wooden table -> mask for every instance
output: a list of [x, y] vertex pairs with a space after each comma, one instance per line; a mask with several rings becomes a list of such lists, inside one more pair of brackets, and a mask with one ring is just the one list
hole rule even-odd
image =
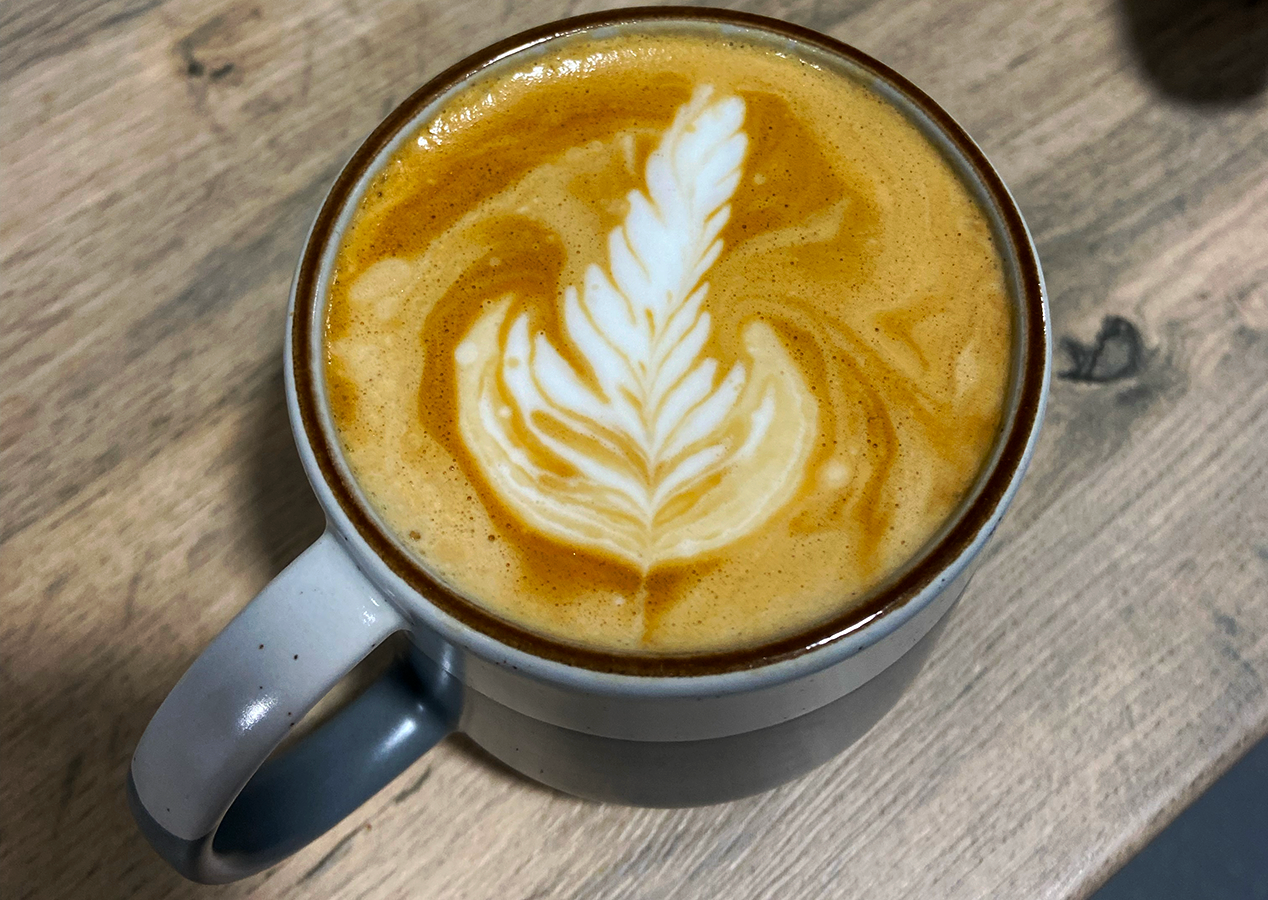
[[[333, 831], [275, 870], [217, 892], [220, 897], [718, 898], [1084, 897], [1268, 728], [1268, 114], [1265, 109], [1268, 3], [1086, 0], [756, 0], [743, 8], [782, 16], [854, 43], [913, 78], [959, 119], [994, 160], [1028, 217], [1045, 264], [1060, 352], [1047, 425], [1028, 480], [929, 665], [896, 709], [849, 753], [806, 778], [765, 795], [709, 809], [658, 811], [596, 805], [555, 794], [498, 768], [462, 739], [449, 739]], [[510, 3], [223, 0], [9, 0], [2, 15], [3, 127], [0, 584], [3, 590], [3, 752], [0, 889], [4, 897], [211, 897], [170, 871], [138, 836], [126, 809], [122, 784], [133, 747], [155, 707], [203, 645], [323, 526], [292, 446], [284, 409], [280, 356], [287, 285], [307, 226], [340, 164], [380, 117], [416, 86], [465, 54], [528, 26], [604, 4], [539, 1]]]

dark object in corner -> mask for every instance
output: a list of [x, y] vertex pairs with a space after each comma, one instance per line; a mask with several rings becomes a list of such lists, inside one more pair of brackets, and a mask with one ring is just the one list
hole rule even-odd
[[1220, 105], [1250, 101], [1268, 86], [1268, 0], [1121, 0], [1126, 35], [1144, 73], [1162, 94], [1188, 103]]
[[1092, 896], [1091, 900], [1192, 900], [1196, 898], [1263, 900], [1268, 897], [1268, 764], [1268, 738], [1261, 741]]

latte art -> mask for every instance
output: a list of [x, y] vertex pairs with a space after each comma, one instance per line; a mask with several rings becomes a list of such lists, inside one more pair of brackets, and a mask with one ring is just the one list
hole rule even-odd
[[678, 115], [646, 163], [646, 192], [630, 192], [626, 220], [608, 236], [608, 271], [591, 263], [581, 291], [569, 285], [562, 298], [565, 334], [587, 367], [582, 373], [569, 364], [543, 333], [530, 334], [529, 315], [521, 312], [507, 327], [508, 299], [485, 314], [457, 347], [459, 420], [464, 440], [496, 494], [536, 530], [571, 545], [612, 554], [644, 574], [660, 563], [688, 560], [724, 546], [764, 523], [790, 496], [803, 476], [815, 432], [816, 405], [798, 370], [767, 325], [750, 323], [743, 334], [750, 363], [735, 363], [724, 375], [705, 349], [711, 333], [705, 276], [723, 248], [718, 236], [729, 217], [729, 201], [740, 179], [747, 139], [742, 129], [744, 103], [737, 97], [714, 98], [711, 86], [702, 86]]
[[516, 627], [593, 648], [660, 655], [742, 647], [792, 633], [841, 614], [919, 553], [967, 495], [997, 436], [1009, 371], [1011, 311], [989, 226], [959, 178], [922, 134], [867, 86], [801, 61], [785, 47], [663, 32], [553, 41], [504, 60], [431, 108], [366, 186], [340, 244], [327, 296], [324, 383], [343, 455], [367, 504], [429, 577]]

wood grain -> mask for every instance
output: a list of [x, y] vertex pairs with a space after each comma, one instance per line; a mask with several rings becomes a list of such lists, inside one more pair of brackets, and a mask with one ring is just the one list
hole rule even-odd
[[[1263, 83], [1268, 3], [918, 0], [760, 0], [736, 6], [783, 17], [850, 41], [908, 75], [955, 114], [996, 163], [1028, 217], [1046, 268], [1056, 334], [1065, 341], [1045, 431], [1030, 476], [930, 664], [895, 710], [848, 754], [794, 784], [746, 801], [697, 810], [655, 811], [596, 805], [559, 795], [507, 772], [460, 738], [448, 740], [336, 829], [277, 869], [219, 891], [221, 897], [1031, 897], [1082, 897], [1268, 728], [1268, 121]], [[525, 27], [605, 5], [537, 0], [512, 4], [91, 0], [56, 5], [14, 0], [0, 17], [3, 278], [0, 287], [0, 548], [3, 780], [0, 784], [0, 892], [6, 897], [209, 897], [168, 870], [145, 845], [127, 815], [122, 786], [130, 752], [153, 710], [202, 646], [322, 528], [286, 426], [279, 365], [286, 289], [305, 229], [342, 161], [394, 102], [460, 56]]]

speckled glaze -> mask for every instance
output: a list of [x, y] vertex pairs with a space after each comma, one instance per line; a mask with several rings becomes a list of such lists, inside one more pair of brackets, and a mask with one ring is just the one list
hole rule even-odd
[[[773, 20], [717, 10], [628, 10], [566, 20], [499, 43], [450, 69], [404, 102], [367, 140], [339, 176], [313, 226], [292, 289], [285, 368], [288, 408], [304, 467], [329, 521], [326, 535], [261, 594], [212, 644], [163, 703], [137, 749], [128, 781], [134, 813], [154, 846], [187, 877], [226, 882], [265, 868], [330, 826], [452, 728], [462, 730], [489, 752], [523, 774], [577, 795], [615, 802], [660, 806], [708, 804], [763, 790], [804, 773], [842, 750], [880, 719], [914, 677], [1017, 488], [1037, 439], [1047, 395], [1051, 356], [1047, 307], [1038, 259], [1020, 213], [997, 174], [963, 131], [920, 91], [873, 59], [823, 36]], [[436, 583], [389, 537], [357, 490], [339, 454], [324, 396], [321, 333], [325, 288], [341, 237], [362, 190], [416, 121], [471, 75], [557, 35], [630, 28], [736, 32], [804, 55], [862, 81], [887, 98], [939, 147], [986, 211], [1001, 253], [1016, 315], [1013, 376], [1004, 432], [967, 505], [943, 528], [929, 548], [862, 606], [805, 633], [754, 648], [673, 658], [607, 654], [554, 642], [495, 618]], [[252, 778], [289, 726], [358, 660], [394, 631], [408, 631], [415, 647], [412, 688], [371, 692], [346, 713]], [[269, 826], [247, 840], [238, 809], [264, 779], [291, 788], [312, 777], [329, 779], [335, 757], [377, 770], [319, 809], [293, 804], [285, 789], [275, 795]], [[279, 648], [276, 659], [258, 644]]]

